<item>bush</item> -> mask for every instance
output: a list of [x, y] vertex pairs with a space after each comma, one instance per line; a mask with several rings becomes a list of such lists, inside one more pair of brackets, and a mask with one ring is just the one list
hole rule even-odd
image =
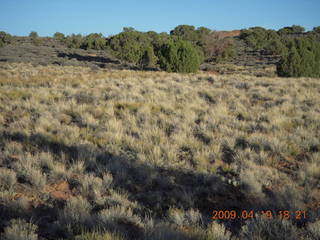
[[37, 32], [33, 31], [31, 33], [30, 31], [29, 37], [33, 39], [38, 38], [39, 37]]
[[117, 234], [108, 232], [104, 233], [93, 232], [91, 233], [84, 233], [81, 235], [75, 237], [75, 240], [122, 240], [123, 238], [123, 237]]
[[275, 39], [270, 41], [266, 44], [265, 49], [268, 54], [277, 55], [283, 55], [287, 54], [287, 49], [285, 45], [285, 44], [282, 43], [280, 39]]
[[6, 45], [11, 43], [12, 41], [12, 37], [11, 35], [6, 33], [6, 32], [1, 31], [0, 34], [0, 47], [2, 47]]
[[153, 42], [154, 41], [158, 43], [160, 42], [160, 38], [150, 32], [146, 33], [138, 32], [131, 28], [125, 29], [125, 31], [108, 39], [108, 43], [107, 44], [111, 49], [113, 51], [114, 55], [122, 59], [138, 65], [142, 67], [154, 67], [157, 62], [157, 58], [154, 51]]
[[16, 183], [16, 173], [10, 169], [0, 168], [0, 191], [9, 190], [13, 187], [12, 186]]
[[310, 38], [299, 38], [294, 41], [289, 41], [288, 46], [289, 44], [289, 49], [288, 54], [284, 54], [281, 59], [277, 65], [277, 72], [279, 76], [290, 77], [320, 77], [320, 42], [314, 39]]
[[320, 220], [317, 221], [313, 223], [309, 224], [307, 228], [308, 232], [309, 239], [314, 240], [320, 239]]
[[31, 41], [34, 45], [38, 46], [41, 42], [39, 38], [38, 33], [34, 31], [33, 31], [31, 32], [30, 32], [29, 36], [31, 40]]
[[173, 208], [170, 208], [168, 214], [168, 219], [170, 222], [175, 224], [179, 226], [183, 226], [200, 225], [202, 222], [202, 217], [199, 211], [197, 210], [191, 209], [187, 211], [182, 210]]
[[204, 240], [228, 240], [232, 239], [231, 237], [231, 233], [227, 230], [225, 228], [223, 224], [219, 224], [215, 222], [213, 222], [208, 226]]
[[64, 33], [56, 32], [53, 37], [54, 37], [54, 39], [61, 41], [65, 38], [65, 35], [63, 34]]
[[297, 228], [290, 222], [286, 220], [274, 219], [256, 218], [256, 219], [245, 222], [247, 223], [243, 227], [240, 235], [240, 239], [245, 239], [252, 240], [250, 239], [261, 240], [276, 240], [295, 239], [299, 239], [299, 233]]
[[38, 235], [36, 234], [37, 228], [37, 226], [20, 219], [15, 219], [10, 222], [10, 226], [6, 227], [4, 231], [4, 240], [36, 240], [38, 239]]
[[86, 227], [90, 227], [92, 219], [90, 213], [92, 207], [89, 202], [85, 199], [81, 197], [74, 197], [69, 199], [68, 199], [64, 208], [59, 214], [59, 219], [61, 223], [65, 226], [70, 225], [73, 231], [78, 232], [82, 229]]
[[266, 48], [270, 43], [272, 41], [280, 40], [280, 37], [276, 31], [272, 30], [268, 30], [261, 27], [254, 27], [247, 29], [241, 30], [240, 37], [240, 39], [244, 40], [247, 45], [255, 50], [261, 50]]
[[154, 50], [152, 46], [146, 46], [144, 50], [144, 52], [140, 60], [140, 65], [144, 68], [150, 68], [155, 67], [156, 64], [158, 59], [155, 55]]
[[304, 32], [305, 30], [305, 28], [301, 26], [297, 25], [293, 25], [290, 27], [285, 27], [278, 30], [278, 33], [282, 35], [289, 34], [299, 34]]
[[196, 43], [198, 39], [198, 36], [195, 27], [190, 25], [180, 25], [174, 28], [174, 29], [170, 31], [170, 35], [177, 36], [184, 40], [189, 41], [193, 43]]
[[68, 48], [80, 48], [83, 42], [83, 38], [81, 34], [72, 34], [71, 36], [67, 36], [64, 41], [65, 41], [66, 44]]
[[166, 43], [162, 45], [159, 58], [160, 64], [160, 68], [168, 72], [176, 72], [187, 73], [196, 72], [199, 68], [202, 61], [202, 57], [193, 45], [189, 42], [180, 39], [178, 40], [171, 40]]
[[211, 33], [211, 30], [207, 28], [203, 27], [200, 27], [196, 29], [194, 26], [188, 25], [180, 25], [171, 30], [169, 35], [174, 36], [186, 41], [190, 41], [194, 46], [199, 46], [199, 47], [203, 46], [204, 41], [205, 37]]
[[314, 32], [320, 34], [320, 26], [316, 27], [314, 27], [313, 30]]
[[89, 49], [102, 50], [106, 48], [106, 41], [102, 34], [92, 33], [94, 34], [90, 34], [84, 38], [82, 44], [81, 43], [81, 48], [88, 50]]

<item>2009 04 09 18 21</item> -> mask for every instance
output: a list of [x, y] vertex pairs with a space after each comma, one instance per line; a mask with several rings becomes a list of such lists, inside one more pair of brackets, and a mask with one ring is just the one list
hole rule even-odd
[[230, 219], [249, 219], [254, 218], [257, 216], [261, 216], [266, 218], [267, 219], [272, 219], [277, 217], [283, 219], [295, 219], [299, 220], [306, 219], [307, 217], [307, 211], [301, 210], [294, 211], [284, 210], [275, 211], [267, 210], [256, 211], [252, 210], [244, 210], [240, 211], [232, 210], [213, 210], [211, 219], [215, 220]]

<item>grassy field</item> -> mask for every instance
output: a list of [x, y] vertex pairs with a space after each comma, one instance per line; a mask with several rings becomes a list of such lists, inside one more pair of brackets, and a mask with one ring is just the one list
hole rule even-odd
[[[8, 240], [25, 239], [81, 239], [152, 239], [156, 240], [177, 239], [315, 239], [320, 239], [320, 80], [310, 78], [270, 78], [241, 75], [211, 75], [204, 73], [184, 75], [175, 73], [108, 70], [66, 66], [33, 66], [28, 64], [0, 63], [0, 237]], [[213, 220], [213, 210], [235, 210], [240, 216], [244, 210], [253, 211], [255, 217]], [[289, 211], [290, 219], [281, 219], [281, 212]], [[260, 216], [262, 211], [271, 211], [272, 217]]]

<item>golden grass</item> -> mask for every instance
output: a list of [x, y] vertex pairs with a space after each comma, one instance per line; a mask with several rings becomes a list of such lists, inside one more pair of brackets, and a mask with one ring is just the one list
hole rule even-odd
[[[199, 173], [220, 175], [253, 199], [261, 202], [266, 196], [265, 189], [281, 193], [286, 187], [298, 192], [306, 187], [307, 182], [312, 189], [313, 196], [319, 196], [316, 185], [320, 178], [320, 161], [319, 157], [320, 141], [320, 79], [304, 78], [259, 78], [243, 75], [224, 75], [214, 76], [214, 82], [207, 73], [192, 74], [188, 75], [158, 72], [95, 70], [80, 67], [34, 66], [26, 64], [0, 64], [0, 132], [13, 135], [19, 133], [26, 137], [41, 136], [48, 141], [61, 144], [66, 148], [87, 146], [102, 150], [121, 156], [124, 152], [128, 158], [150, 167], [192, 171]], [[44, 184], [60, 179], [72, 179], [74, 175], [86, 174], [84, 165], [94, 164], [94, 156], [88, 156], [85, 151], [75, 159], [69, 156], [58, 155], [42, 152], [23, 142], [22, 147], [14, 140], [7, 142], [3, 140], [2, 160], [4, 168], [5, 159], [17, 155], [23, 157], [25, 165], [18, 161], [14, 166], [16, 172], [26, 176], [33, 185], [43, 188]], [[90, 178], [93, 184], [102, 184], [103, 169], [97, 170], [99, 176]], [[311, 198], [303, 203], [302, 199], [299, 206], [306, 208], [320, 199]], [[39, 176], [44, 165], [51, 171], [45, 176]], [[90, 195], [91, 188], [88, 183], [85, 196]], [[43, 139], [31, 138], [31, 141], [39, 141], [38, 147]], [[72, 158], [75, 163], [68, 163], [68, 158]], [[98, 193], [95, 198], [101, 197]]]

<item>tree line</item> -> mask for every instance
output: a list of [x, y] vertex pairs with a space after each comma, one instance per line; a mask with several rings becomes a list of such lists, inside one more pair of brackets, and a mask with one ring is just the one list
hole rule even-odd
[[[62, 33], [57, 32], [52, 37], [69, 48], [75, 48], [101, 50], [108, 50], [115, 56], [120, 59], [133, 63], [143, 68], [158, 68], [170, 72], [181, 72], [188, 73], [197, 71], [201, 63], [205, 61], [217, 63], [229, 60], [236, 56], [239, 49], [237, 42], [242, 41], [246, 47], [264, 54], [280, 56], [280, 60], [277, 65], [278, 76], [295, 77], [307, 76], [314, 77], [319, 77], [320, 62], [319, 57], [320, 27], [315, 27], [311, 32], [306, 32], [303, 27], [296, 25], [282, 28], [277, 31], [260, 27], [255, 27], [241, 30], [239, 37], [231, 37], [225, 36], [219, 32], [203, 27], [196, 28], [189, 25], [179, 25], [168, 33], [157, 33], [153, 31], [143, 32], [138, 31], [130, 27], [125, 27], [122, 32], [110, 37], [104, 37], [102, 34], [94, 33], [84, 36], [77, 34], [73, 34], [66, 36]], [[0, 32], [0, 47], [11, 43], [13, 38], [11, 35], [4, 32]], [[36, 32], [31, 32], [29, 36], [32, 42], [36, 45], [40, 44], [39, 38]]]

